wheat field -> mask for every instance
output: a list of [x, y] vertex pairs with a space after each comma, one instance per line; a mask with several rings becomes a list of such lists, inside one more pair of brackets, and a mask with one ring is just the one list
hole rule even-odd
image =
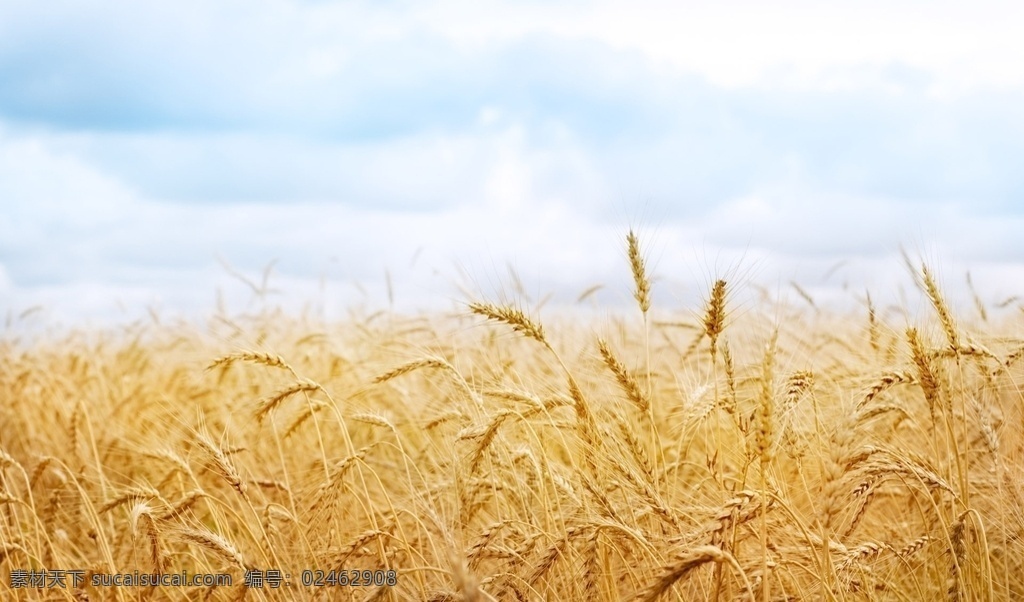
[[[206, 323], [146, 321], [121, 327], [30, 338], [6, 335], [0, 344], [0, 594], [3, 600], [424, 600], [435, 601], [536, 600], [1024, 600], [1021, 398], [1024, 313], [1016, 306], [953, 312], [930, 268], [914, 263], [911, 277], [931, 310], [919, 315], [866, 302], [860, 312], [832, 312], [783, 303], [736, 307], [734, 282], [713, 279], [701, 307], [658, 307], [639, 239], [629, 232], [620, 272], [634, 293], [635, 307], [595, 322], [589, 313], [553, 312], [470, 298], [459, 312], [409, 315], [355, 310], [340, 323], [274, 310], [212, 318]], [[95, 579], [116, 574], [230, 575], [230, 583], [113, 586]], [[52, 577], [59, 571], [80, 571], [78, 586], [31, 583], [31, 575]]]

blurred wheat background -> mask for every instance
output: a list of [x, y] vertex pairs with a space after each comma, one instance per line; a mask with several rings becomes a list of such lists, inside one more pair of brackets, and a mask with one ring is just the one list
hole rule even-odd
[[[851, 314], [815, 311], [810, 295], [800, 306], [768, 302], [736, 311], [729, 281], [715, 280], [701, 308], [659, 307], [650, 303], [651, 281], [640, 240], [631, 230], [622, 247], [621, 272], [633, 287], [637, 309], [597, 320], [562, 311], [550, 319], [523, 305], [469, 299], [458, 314], [355, 313], [336, 323], [267, 309], [247, 315], [217, 315], [207, 324], [141, 322], [112, 330], [78, 330], [56, 338], [3, 340], [0, 421], [0, 567], [6, 599], [173, 600], [1015, 600], [1024, 595], [1021, 436], [1021, 306], [978, 307], [969, 315], [953, 315], [928, 265], [909, 265], [930, 313], [912, 317], [866, 304]], [[98, 588], [87, 585], [92, 574], [180, 572], [233, 574], [231, 587]], [[86, 585], [78, 589], [11, 588], [12, 570], [71, 567], [86, 571]], [[394, 586], [302, 586], [302, 570], [394, 571]], [[290, 584], [278, 589], [245, 587], [245, 571], [280, 570]]]

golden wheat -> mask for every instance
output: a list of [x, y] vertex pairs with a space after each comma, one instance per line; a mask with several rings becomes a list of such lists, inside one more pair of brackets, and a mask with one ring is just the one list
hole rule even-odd
[[[359, 307], [338, 323], [270, 308], [246, 315], [217, 317], [207, 324], [157, 322], [0, 344], [0, 598], [180, 601], [198, 599], [297, 600], [691, 600], [1018, 600], [1024, 598], [1024, 435], [1023, 314], [1011, 302], [957, 315], [929, 267], [913, 270], [928, 312], [876, 305], [877, 291], [851, 315], [835, 312], [820, 298], [789, 303], [765, 298], [741, 312], [729, 309], [741, 289], [716, 278], [702, 307], [652, 306], [652, 273], [636, 233], [628, 232], [622, 276], [643, 316], [611, 311], [605, 319], [554, 310], [544, 324], [515, 303], [472, 302], [460, 315], [382, 313]], [[57, 590], [11, 587], [14, 570], [45, 569], [88, 572], [230, 573], [232, 586]], [[394, 585], [322, 588], [301, 585], [301, 576], [333, 571], [391, 579]], [[291, 574], [290, 589], [246, 588], [241, 577], [250, 569]], [[497, 328], [466, 328], [473, 315], [497, 324]]]

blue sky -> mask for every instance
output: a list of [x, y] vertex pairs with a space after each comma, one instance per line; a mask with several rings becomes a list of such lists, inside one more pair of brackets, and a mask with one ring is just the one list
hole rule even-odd
[[10, 313], [41, 304], [54, 320], [137, 315], [148, 306], [185, 314], [212, 308], [219, 290], [241, 308], [249, 295], [223, 264], [255, 280], [271, 260], [283, 303], [384, 303], [386, 269], [401, 305], [419, 306], [509, 289], [511, 264], [536, 300], [548, 291], [567, 303], [590, 284], [605, 283], [604, 300], [614, 304], [629, 298], [621, 245], [626, 227], [638, 226], [659, 275], [665, 306], [687, 302], [723, 270], [774, 286], [795, 279], [818, 295], [842, 298], [869, 287], [881, 296], [908, 281], [897, 256], [900, 244], [935, 261], [951, 288], [961, 285], [966, 269], [992, 298], [1011, 295], [1024, 258], [1024, 170], [1018, 169], [1024, 143], [1024, 8], [1009, 2], [681, 2], [199, 2], [36, 2], [0, 0], [0, 296]]

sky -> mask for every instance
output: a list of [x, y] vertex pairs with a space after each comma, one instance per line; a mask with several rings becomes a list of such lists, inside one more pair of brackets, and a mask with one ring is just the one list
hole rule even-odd
[[267, 303], [343, 315], [347, 307], [450, 307], [477, 297], [572, 305], [589, 286], [604, 285], [589, 301], [615, 306], [631, 300], [624, 233], [636, 228], [656, 279], [655, 298], [667, 312], [694, 303], [720, 277], [792, 295], [792, 281], [821, 301], [903, 295], [912, 285], [899, 249], [930, 262], [952, 294], [964, 288], [967, 270], [986, 302], [1018, 295], [1024, 272], [1024, 35], [1024, 4], [986, 1], [597, 2], [181, 0], [174, 2], [0, 0], [0, 310], [11, 318], [55, 321], [128, 320], [151, 311], [195, 317], [223, 305], [236, 312]]

